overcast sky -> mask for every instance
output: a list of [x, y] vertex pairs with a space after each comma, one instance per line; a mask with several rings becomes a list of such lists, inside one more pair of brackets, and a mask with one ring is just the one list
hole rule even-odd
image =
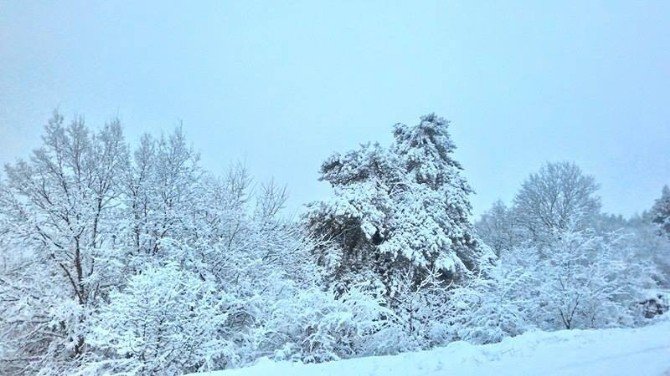
[[41, 129], [55, 107], [67, 117], [83, 114], [92, 127], [118, 115], [131, 142], [144, 132], [170, 131], [182, 120], [184, 129], [208, 169], [222, 172], [232, 161], [243, 161], [258, 181], [273, 177], [289, 186], [292, 208], [330, 194], [326, 185], [317, 181], [319, 164], [332, 152], [349, 150], [366, 141], [389, 143], [394, 122], [416, 123], [421, 114], [433, 112], [452, 120], [452, 136], [458, 147], [456, 154], [477, 194], [472, 200], [477, 215], [498, 198], [509, 202], [524, 178], [546, 161], [573, 160], [599, 181], [605, 211], [627, 215], [649, 208], [670, 180], [670, 1], [577, 1], [452, 2], [322, 1], [250, 2], [132, 2], [112, 1], [50, 2], [0, 1], [0, 163], [13, 161], [38, 146]]

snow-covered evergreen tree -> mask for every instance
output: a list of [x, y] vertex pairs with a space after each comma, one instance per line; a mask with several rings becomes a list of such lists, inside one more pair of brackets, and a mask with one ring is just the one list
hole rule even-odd
[[670, 238], [670, 188], [666, 184], [663, 188], [661, 197], [655, 201], [655, 203], [651, 211], [652, 218], [652, 222], [656, 224], [660, 229], [661, 232]]
[[368, 144], [342, 155], [336, 153], [321, 166], [321, 179], [331, 183], [336, 197], [330, 201], [313, 203], [307, 216], [308, 227], [314, 235], [326, 237], [338, 246], [336, 253], [320, 252], [321, 262], [331, 270], [332, 282], [343, 291], [369, 272], [376, 277], [370, 283], [384, 285], [387, 297], [394, 297], [398, 291], [403, 277], [410, 273], [414, 285], [419, 285], [431, 270], [437, 270], [443, 282], [455, 280], [478, 268], [479, 264], [490, 257], [490, 249], [481, 246], [474, 234], [469, 219], [471, 209], [468, 196], [473, 192], [462, 175], [462, 167], [453, 157], [454, 145], [449, 136], [447, 121], [432, 114], [423, 117], [417, 126], [395, 125], [394, 142], [388, 150], [376, 144]]

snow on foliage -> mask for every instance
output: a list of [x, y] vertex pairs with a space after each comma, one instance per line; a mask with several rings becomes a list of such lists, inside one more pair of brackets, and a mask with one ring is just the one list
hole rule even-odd
[[428, 270], [437, 270], [445, 282], [461, 278], [476, 270], [488, 256], [488, 248], [481, 245], [474, 234], [469, 219], [471, 209], [468, 196], [473, 192], [462, 175], [462, 166], [451, 157], [455, 148], [448, 134], [449, 122], [432, 114], [423, 117], [417, 126], [397, 124], [394, 129], [394, 142], [388, 149], [376, 144], [367, 144], [345, 154], [335, 154], [322, 164], [321, 179], [331, 183], [335, 196], [331, 201], [312, 203], [307, 218], [308, 227], [315, 236], [322, 236], [337, 245], [337, 258], [328, 254], [332, 247], [325, 249], [321, 256], [323, 260], [336, 261], [327, 264], [340, 290], [346, 291], [346, 285], [360, 281], [359, 276], [369, 276], [361, 270], [370, 271], [386, 289], [386, 296], [393, 299], [400, 287], [400, 276], [409, 272], [416, 285], [426, 276]]
[[392, 145], [367, 144], [345, 154], [334, 154], [323, 163], [320, 178], [332, 184], [333, 198], [312, 204], [301, 222], [281, 215], [287, 191], [273, 182], [257, 185], [240, 165], [220, 178], [201, 168], [198, 154], [188, 145], [181, 129], [159, 137], [143, 136], [135, 148], [126, 143], [118, 120], [94, 132], [79, 118], [67, 124], [57, 112], [44, 128], [43, 145], [28, 158], [7, 166], [0, 182], [0, 374], [23, 375], [101, 374], [166, 375], [248, 366], [260, 359], [313, 363], [426, 349], [460, 340], [489, 344], [536, 329], [547, 330], [636, 326], [651, 322], [668, 310], [670, 238], [662, 236], [667, 188], [650, 213], [629, 220], [600, 214], [595, 181], [571, 163], [548, 164], [526, 181], [509, 209], [500, 202], [476, 225], [484, 244], [470, 222], [470, 189], [453, 154], [455, 147], [449, 136], [447, 121], [434, 115], [423, 116], [417, 126], [395, 125]]
[[[485, 287], [492, 284], [504, 287], [519, 284], [505, 300], [520, 309], [522, 326], [548, 330], [580, 328], [597, 328], [639, 325], [644, 316], [642, 304], [651, 291], [655, 290], [665, 279], [661, 261], [669, 258], [656, 253], [664, 249], [663, 240], [658, 235], [646, 240], [644, 226], [637, 228], [625, 221], [599, 214], [599, 199], [595, 194], [597, 186], [592, 178], [583, 175], [575, 165], [567, 163], [549, 163], [526, 181], [515, 199], [514, 206], [508, 209], [499, 202], [476, 224], [483, 238], [493, 242], [500, 257], [497, 264], [484, 281], [484, 289], [475, 307], [483, 306], [492, 295]], [[475, 314], [473, 318], [478, 319], [482, 314]], [[475, 280], [475, 287], [483, 281]], [[659, 257], [650, 257], [650, 252]], [[509, 273], [509, 277], [498, 279]]]
[[[100, 349], [109, 358], [117, 360], [102, 362], [99, 372], [124, 372], [146, 374], [177, 374], [182, 372], [215, 369], [221, 357], [225, 357], [232, 352], [233, 343], [227, 338], [222, 338], [224, 324], [228, 314], [225, 308], [230, 298], [213, 283], [201, 280], [197, 275], [179, 268], [177, 264], [172, 263], [159, 267], [149, 267], [140, 274], [131, 277], [123, 291], [114, 291], [109, 295], [110, 303], [102, 308], [91, 336], [91, 345]], [[99, 366], [94, 363], [88, 369]]]

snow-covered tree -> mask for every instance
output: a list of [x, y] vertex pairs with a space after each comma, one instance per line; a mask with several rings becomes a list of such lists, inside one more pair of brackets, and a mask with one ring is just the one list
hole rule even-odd
[[37, 367], [51, 367], [55, 373], [63, 372], [57, 362], [75, 360], [86, 352], [87, 317], [113, 283], [118, 280], [118, 254], [115, 248], [113, 232], [118, 219], [116, 208], [121, 190], [116, 179], [127, 166], [127, 153], [119, 122], [111, 122], [94, 135], [84, 124], [83, 119], [76, 119], [66, 126], [61, 115], [56, 112], [46, 126], [42, 147], [34, 151], [30, 160], [6, 166], [6, 178], [0, 193], [0, 216], [3, 224], [1, 242], [9, 273], [3, 276], [2, 292], [18, 299], [2, 299], [2, 311], [18, 319], [1, 320], [3, 341], [11, 342], [13, 350], [6, 364], [32, 372]]
[[568, 162], [546, 163], [537, 173], [532, 173], [524, 183], [514, 200], [515, 221], [526, 233], [528, 238], [534, 242], [551, 241], [558, 234], [565, 231], [579, 231], [591, 226], [591, 222], [600, 211], [600, 199], [594, 194], [599, 187], [592, 176], [584, 175], [579, 167], [573, 163]]
[[660, 229], [661, 232], [670, 238], [670, 188], [666, 184], [663, 188], [661, 197], [655, 201], [655, 203], [651, 211], [652, 218], [652, 222], [656, 224]]
[[[453, 281], [449, 286], [445, 286], [438, 271], [433, 269], [429, 271], [426, 277], [417, 285], [414, 281], [412, 274], [408, 273], [400, 279], [399, 292], [393, 300], [394, 314], [394, 323], [402, 329], [404, 336], [397, 338], [398, 348], [404, 351], [427, 349], [437, 345], [447, 343], [454, 338], [452, 334], [453, 313], [450, 309], [452, 301], [449, 288], [454, 286]], [[463, 285], [463, 281], [456, 286]]]
[[637, 259], [632, 251], [624, 247], [619, 234], [611, 234], [602, 236], [583, 233], [565, 233], [560, 241], [554, 244], [548, 258], [541, 261], [538, 271], [543, 277], [540, 287], [542, 306], [545, 312], [544, 322], [539, 323], [540, 327], [547, 328], [563, 327], [567, 329], [576, 328], [596, 328], [632, 325], [638, 313], [638, 304], [647, 294], [647, 290], [653, 287], [652, 272], [653, 266], [647, 262]]
[[661, 289], [667, 289], [670, 285], [670, 238], [665, 236], [659, 232], [658, 226], [651, 221], [651, 215], [648, 211], [641, 215], [637, 215], [627, 220], [623, 226], [619, 227], [629, 235], [623, 239], [627, 248], [634, 250], [636, 258], [642, 261], [652, 263], [655, 267], [653, 277]]
[[[314, 203], [300, 224], [281, 214], [288, 194], [274, 182], [255, 184], [245, 169], [237, 165], [221, 178], [200, 167], [197, 153], [187, 143], [181, 128], [158, 138], [146, 134], [130, 154], [117, 120], [94, 132], [78, 119], [66, 126], [63, 117], [56, 113], [45, 128], [43, 144], [29, 159], [9, 165], [0, 182], [0, 374], [177, 374], [247, 365], [262, 357], [313, 362], [430, 348], [459, 338], [485, 344], [532, 329], [584, 328], [635, 325], [664, 310], [649, 310], [660, 292], [655, 287], [668, 285], [670, 238], [660, 236], [649, 215], [630, 220], [600, 214], [595, 182], [572, 164], [549, 164], [528, 179], [510, 209], [499, 203], [482, 217], [476, 228], [498, 255], [476, 236], [470, 221], [469, 187], [455, 158], [447, 121], [434, 115], [423, 116], [418, 126], [395, 125], [392, 145], [367, 144], [345, 154], [332, 156], [322, 165], [321, 178], [332, 185], [334, 199]], [[652, 213], [663, 214], [665, 192]]]
[[[491, 256], [487, 247], [481, 247], [470, 222], [471, 208], [469, 197], [473, 192], [462, 173], [463, 168], [453, 157], [455, 147], [448, 132], [449, 121], [432, 114], [422, 117], [419, 125], [411, 126], [397, 123], [394, 129], [395, 142], [391, 145], [391, 152], [398, 156], [407, 185], [400, 184], [399, 200], [412, 208], [394, 217], [392, 223], [398, 235], [381, 245], [383, 253], [408, 253], [407, 247], [413, 250], [408, 256], [416, 264], [429, 267], [453, 275], [478, 269], [480, 263]], [[404, 220], [415, 221], [414, 225], [423, 224], [420, 235]]]
[[626, 233], [614, 233], [599, 235], [591, 231], [579, 232], [563, 232], [560, 239], [548, 246], [544, 243], [542, 250], [531, 246], [518, 247], [506, 253], [484, 275], [471, 279], [451, 290], [449, 305], [453, 320], [451, 330], [453, 337], [480, 343], [496, 342], [505, 337], [517, 335], [529, 329], [556, 330], [562, 329], [618, 327], [639, 325], [646, 319], [642, 304], [655, 289], [653, 266], [649, 261], [638, 257], [635, 248], [629, 248]]
[[125, 190], [124, 202], [128, 220], [124, 227], [126, 231], [122, 240], [129, 249], [131, 260], [130, 268], [140, 268], [144, 264], [177, 257], [166, 253], [174, 242], [193, 244], [194, 238], [198, 236], [197, 229], [202, 226], [201, 220], [206, 197], [201, 185], [202, 170], [198, 162], [200, 157], [187, 144], [181, 128], [177, 128], [172, 134], [155, 139], [148, 134], [142, 137], [139, 147], [135, 150], [130, 168], [124, 173], [123, 186]]
[[335, 154], [321, 166], [321, 179], [330, 182], [336, 197], [329, 201], [313, 203], [307, 216], [308, 229], [317, 237], [324, 237], [337, 245], [336, 252], [320, 252], [320, 262], [331, 270], [332, 281], [342, 292], [357, 281], [370, 270], [375, 277], [366, 282], [385, 285], [387, 297], [393, 297], [398, 291], [402, 279], [410, 272], [415, 285], [420, 284], [430, 270], [437, 270], [444, 282], [457, 279], [478, 268], [480, 263], [490, 256], [488, 248], [481, 247], [469, 221], [471, 208], [467, 197], [473, 192], [462, 175], [462, 167], [453, 157], [454, 146], [448, 132], [448, 121], [433, 115], [426, 115], [417, 126], [395, 125], [394, 142], [388, 150], [376, 144], [366, 144], [343, 155]]
[[502, 201], [498, 200], [489, 210], [482, 214], [479, 220], [474, 224], [478, 234], [484, 243], [491, 247], [498, 257], [505, 253], [522, 244], [523, 238], [521, 235], [521, 231], [516, 225], [513, 210], [509, 209]]
[[[493, 340], [533, 327], [549, 330], [565, 328], [595, 328], [636, 325], [643, 316], [640, 311], [640, 305], [661, 280], [657, 259], [661, 247], [647, 235], [643, 219], [638, 226], [620, 217], [600, 214], [599, 201], [595, 193], [597, 185], [592, 177], [584, 176], [578, 167], [571, 163], [546, 164], [537, 174], [532, 174], [515, 197], [514, 206], [509, 213], [500, 203], [482, 216], [477, 228], [485, 238], [501, 251], [498, 264], [482, 277], [472, 279], [471, 283], [453, 291], [461, 296], [452, 300], [466, 302], [467, 309], [456, 312], [464, 316], [458, 329], [466, 338], [473, 337], [480, 341]], [[504, 303], [493, 298], [500, 295], [501, 291], [505, 292]]]

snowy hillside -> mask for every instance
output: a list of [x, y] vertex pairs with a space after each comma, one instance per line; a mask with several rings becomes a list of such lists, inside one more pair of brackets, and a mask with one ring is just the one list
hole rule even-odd
[[462, 342], [452, 343], [445, 347], [423, 352], [406, 353], [394, 356], [371, 357], [308, 365], [284, 362], [277, 363], [264, 359], [252, 367], [201, 374], [199, 376], [318, 375], [426, 375], [574, 375], [670, 375], [670, 320], [650, 326], [634, 329], [580, 330], [551, 332], [530, 332], [514, 338], [509, 338], [498, 344], [477, 346]]

